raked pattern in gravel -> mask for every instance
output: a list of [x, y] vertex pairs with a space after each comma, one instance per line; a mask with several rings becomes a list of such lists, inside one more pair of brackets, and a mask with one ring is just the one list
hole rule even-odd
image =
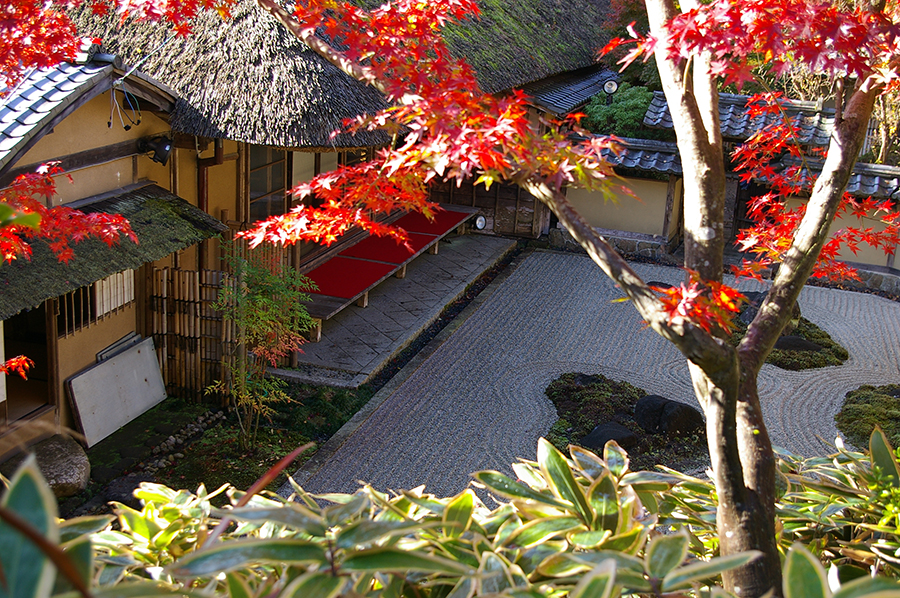
[[[630, 304], [616, 301], [622, 295], [588, 258], [573, 254], [534, 252], [494, 289], [485, 302], [389, 396], [325, 463], [302, 483], [311, 492], [349, 492], [364, 480], [379, 489], [400, 489], [425, 484], [430, 492], [450, 497], [467, 486], [470, 473], [484, 468], [510, 472], [509, 464], [520, 458], [534, 459], [537, 439], [548, 431], [557, 416], [543, 389], [564, 372], [598, 373], [627, 381], [653, 393], [696, 405], [685, 361], [673, 346], [646, 328]], [[900, 383], [900, 304], [872, 295], [806, 286], [800, 297], [801, 311], [850, 351], [851, 358], [842, 366], [791, 373], [766, 364], [760, 374], [759, 387], [766, 421], [774, 444], [800, 454], [813, 455], [828, 450], [819, 438], [831, 441], [837, 435], [833, 419], [846, 392], [862, 384]], [[635, 263], [634, 268], [646, 280], [678, 284], [683, 273], [676, 268]], [[759, 290], [763, 286], [752, 281], [738, 285], [744, 290]]]

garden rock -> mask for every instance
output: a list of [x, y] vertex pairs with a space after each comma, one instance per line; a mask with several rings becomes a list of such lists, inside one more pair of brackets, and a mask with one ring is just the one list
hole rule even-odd
[[639, 400], [635, 405], [634, 416], [635, 421], [646, 431], [653, 434], [665, 434], [670, 436], [691, 434], [702, 430], [705, 425], [703, 417], [699, 410], [691, 406], [656, 395], [647, 395]]
[[699, 410], [689, 405], [674, 401], [670, 401], [665, 407], [662, 416], [660, 425], [662, 433], [672, 436], [678, 436], [692, 434], [703, 430], [705, 426], [705, 422], [701, 413]]
[[804, 351], [819, 352], [823, 350], [823, 347], [813, 342], [798, 336], [793, 336], [789, 335], [780, 337], [776, 342], [774, 346], [775, 349], [786, 351]]
[[634, 419], [642, 429], [651, 434], [655, 434], [660, 432], [660, 422], [665, 406], [670, 400], [658, 395], [647, 395], [639, 399], [635, 405], [634, 412]]
[[581, 439], [581, 445], [593, 451], [598, 452], [602, 451], [608, 441], [613, 440], [617, 442], [620, 446], [626, 449], [636, 446], [639, 440], [637, 436], [629, 429], [616, 422], [607, 422], [596, 426], [588, 435]]
[[[85, 489], [90, 479], [90, 464], [83, 448], [72, 438], [56, 435], [34, 445], [29, 450], [34, 453], [40, 470], [54, 494], [58, 498], [64, 498], [77, 494]], [[25, 455], [19, 455], [9, 460], [3, 464], [2, 473], [9, 478], [25, 459]]]

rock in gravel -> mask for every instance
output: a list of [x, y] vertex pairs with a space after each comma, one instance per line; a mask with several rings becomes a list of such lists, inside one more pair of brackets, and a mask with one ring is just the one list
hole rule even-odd
[[626, 449], [630, 448], [638, 444], [638, 437], [629, 429], [616, 422], [607, 422], [596, 426], [588, 435], [581, 439], [580, 443], [585, 447], [598, 453], [602, 451], [608, 441], [613, 440], [617, 442], [620, 446]]
[[674, 435], [687, 435], [702, 430], [705, 425], [703, 417], [700, 411], [692, 406], [657, 395], [647, 395], [639, 400], [635, 405], [634, 416], [636, 422], [648, 433]]
[[804, 351], [819, 352], [823, 350], [823, 347], [813, 342], [798, 336], [789, 335], [780, 337], [776, 342], [774, 348], [777, 349], [787, 351]]

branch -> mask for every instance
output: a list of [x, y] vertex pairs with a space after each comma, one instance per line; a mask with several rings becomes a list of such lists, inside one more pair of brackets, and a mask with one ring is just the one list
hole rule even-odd
[[728, 366], [732, 361], [727, 355], [734, 350], [726, 343], [680, 317], [670, 322], [662, 309], [661, 303], [655, 294], [628, 264], [573, 208], [563, 193], [544, 182], [525, 181], [520, 185], [548, 206], [575, 239], [608, 277], [614, 281], [633, 304], [648, 326], [675, 345], [685, 357], [699, 366], [713, 381], [721, 381], [723, 377], [733, 375]]
[[302, 26], [292, 15], [273, 0], [256, 0], [257, 5], [268, 12], [280, 22], [289, 32], [302, 41], [311, 49], [346, 74], [357, 80], [371, 85], [386, 95], [386, 89], [382, 82], [375, 76], [373, 70], [348, 59], [340, 52], [316, 35], [314, 28]]
[[678, 14], [673, 0], [645, 0], [652, 35], [657, 41], [655, 55], [660, 76], [676, 134], [677, 144], [684, 171], [684, 198], [685, 266], [700, 273], [703, 280], [722, 281], [724, 233], [723, 221], [725, 192], [724, 159], [719, 131], [718, 96], [713, 78], [709, 73], [709, 58], [703, 54], [691, 57], [693, 76], [686, 72], [686, 62], [680, 58], [673, 58], [670, 53], [670, 38], [666, 24]]
[[828, 238], [830, 227], [834, 219], [866, 134], [867, 126], [881, 88], [864, 82], [851, 96], [844, 109], [844, 117], [840, 123], [835, 123], [825, 162], [815, 184], [805, 212], [770, 290], [738, 348], [742, 368], [757, 373], [790, 318], [793, 306], [813, 270], [821, 250]]

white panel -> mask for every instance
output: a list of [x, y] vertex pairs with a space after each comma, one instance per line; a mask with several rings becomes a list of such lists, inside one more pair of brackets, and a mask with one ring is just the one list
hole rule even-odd
[[292, 152], [293, 161], [292, 174], [293, 176], [292, 187], [301, 182], [306, 182], [312, 179], [314, 175], [315, 153], [309, 152]]
[[148, 338], [109, 359], [85, 369], [66, 381], [75, 409], [75, 413], [89, 448], [166, 398], [165, 385], [162, 378], [152, 339]]
[[325, 153], [321, 154], [321, 172], [323, 173], [332, 171], [337, 169], [338, 165], [338, 152], [332, 152], [330, 153]]
[[96, 314], [98, 318], [134, 300], [134, 270], [127, 270], [120, 273], [114, 274], [95, 283], [94, 288], [97, 309]]

